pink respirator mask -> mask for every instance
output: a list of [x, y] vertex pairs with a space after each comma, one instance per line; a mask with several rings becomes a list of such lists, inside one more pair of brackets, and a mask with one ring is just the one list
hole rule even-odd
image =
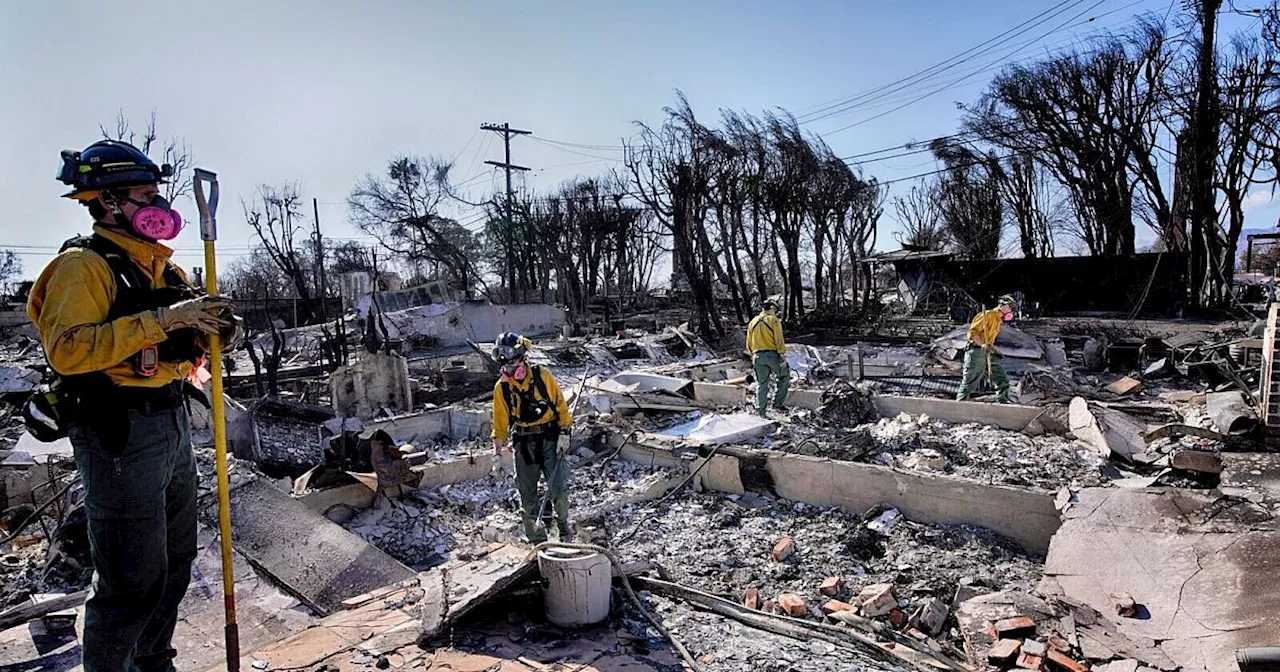
[[133, 230], [138, 236], [151, 241], [165, 241], [175, 239], [183, 228], [183, 220], [180, 214], [172, 208], [169, 202], [158, 194], [149, 204], [130, 199], [128, 200], [141, 208], [133, 215], [130, 223]]
[[523, 379], [527, 373], [527, 366], [522, 362], [517, 364], [503, 365], [500, 370], [502, 375], [507, 378], [516, 380]]
[[1008, 313], [1002, 314], [1002, 322], [1010, 322], [1013, 320], [1014, 316], [1012, 312]]

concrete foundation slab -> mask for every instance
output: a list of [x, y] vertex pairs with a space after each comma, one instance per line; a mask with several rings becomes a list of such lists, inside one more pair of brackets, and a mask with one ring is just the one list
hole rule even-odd
[[[231, 506], [235, 532], [234, 545], [251, 562], [275, 579], [306, 604], [323, 614], [338, 609], [343, 599], [413, 577], [414, 571], [317, 513], [265, 481], [256, 480], [232, 490]], [[216, 510], [206, 511], [206, 517], [216, 520]]]
[[1111, 593], [1130, 593], [1139, 605], [1139, 618], [1114, 618], [1119, 631], [1133, 640], [1150, 639], [1185, 672], [1235, 672], [1234, 651], [1243, 646], [1271, 645], [1280, 640], [1280, 622], [1273, 617], [1280, 605], [1280, 588], [1273, 579], [1280, 568], [1280, 528], [1269, 511], [1244, 500], [1224, 498], [1209, 492], [1165, 489], [1090, 488], [1078, 492], [1078, 500], [1065, 513], [1066, 520], [1052, 542], [1046, 561], [1046, 575], [1055, 579], [1066, 596], [1084, 603], [1105, 614], [1114, 614]]

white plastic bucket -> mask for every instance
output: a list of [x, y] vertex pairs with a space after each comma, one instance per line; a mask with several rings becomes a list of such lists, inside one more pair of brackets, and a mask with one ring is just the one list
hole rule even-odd
[[538, 552], [539, 568], [541, 575], [547, 582], [544, 599], [547, 620], [561, 627], [579, 627], [593, 625], [606, 619], [609, 613], [611, 592], [611, 570], [608, 558], [598, 553], [573, 549], [551, 547]]

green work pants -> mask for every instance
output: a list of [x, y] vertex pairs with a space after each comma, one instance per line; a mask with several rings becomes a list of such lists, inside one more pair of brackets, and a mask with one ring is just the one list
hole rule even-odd
[[999, 402], [1007, 404], [1010, 400], [1009, 395], [1010, 383], [1003, 366], [1003, 356], [993, 350], [986, 350], [980, 347], [972, 346], [966, 350], [963, 366], [961, 386], [956, 400], [965, 400], [971, 397], [982, 379], [990, 372], [990, 382], [997, 392], [997, 398]]
[[[568, 529], [569, 515], [569, 504], [567, 490], [569, 467], [566, 460], [559, 460], [557, 454], [557, 433], [547, 433], [523, 437], [517, 434], [513, 442], [516, 483], [522, 507], [522, 518], [526, 539], [531, 543], [540, 543], [547, 540], [546, 528], [549, 527], [550, 517], [545, 511], [540, 511], [539, 480], [544, 474], [547, 480], [550, 504], [562, 534]], [[539, 514], [544, 516], [541, 527], [538, 518]]]
[[[71, 426], [69, 435], [83, 487], [94, 573], [91, 592], [85, 607], [82, 659], [84, 672], [171, 672], [176, 651], [171, 642], [178, 616], [178, 607], [186, 592], [197, 551], [197, 471], [189, 434], [188, 410], [181, 404], [160, 410], [119, 410], [114, 431], [94, 423]], [[127, 430], [122, 424], [127, 413]]]
[[784, 409], [789, 389], [790, 377], [790, 369], [784, 357], [776, 351], [762, 351], [754, 354], [753, 359], [753, 364], [757, 387], [757, 412], [761, 417], [765, 417], [768, 404], [768, 396], [770, 377], [777, 377], [777, 389], [774, 397], [773, 408]]

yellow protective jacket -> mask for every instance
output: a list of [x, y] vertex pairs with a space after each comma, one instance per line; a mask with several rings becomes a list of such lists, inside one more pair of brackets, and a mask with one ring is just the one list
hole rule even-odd
[[[165, 341], [167, 337], [151, 311], [120, 317], [110, 322], [106, 319], [116, 295], [116, 279], [105, 259], [89, 249], [72, 248], [60, 254], [44, 269], [30, 291], [27, 310], [38, 331], [51, 367], [61, 375], [74, 375], [102, 371], [117, 385], [132, 387], [158, 387], [187, 377], [194, 366], [189, 362], [161, 362], [155, 376], [143, 377], [136, 374], [129, 358], [147, 346]], [[93, 230], [119, 246], [153, 283], [153, 287], [164, 286], [164, 271], [174, 251], [162, 244], [142, 241], [97, 225]]]
[[773, 351], [785, 355], [786, 349], [781, 320], [775, 315], [771, 315], [762, 312], [750, 321], [747, 330], [747, 348], [753, 354], [764, 351]]
[[968, 331], [968, 339], [974, 344], [980, 346], [990, 346], [995, 343], [1003, 323], [1003, 317], [999, 307], [981, 312], [974, 318]]
[[[547, 395], [550, 408], [536, 421], [525, 423], [515, 420], [519, 415], [520, 395], [531, 392], [535, 399], [541, 397], [531, 375], [520, 381], [501, 379], [495, 384], [492, 414], [492, 437], [506, 440], [513, 425], [523, 427], [534, 427], [547, 424], [558, 418], [560, 429], [568, 429], [573, 421], [566, 401], [556, 380], [547, 368], [540, 366], [530, 368], [540, 375]], [[508, 397], [503, 388], [510, 384], [510, 397], [516, 408], [509, 407]]]

